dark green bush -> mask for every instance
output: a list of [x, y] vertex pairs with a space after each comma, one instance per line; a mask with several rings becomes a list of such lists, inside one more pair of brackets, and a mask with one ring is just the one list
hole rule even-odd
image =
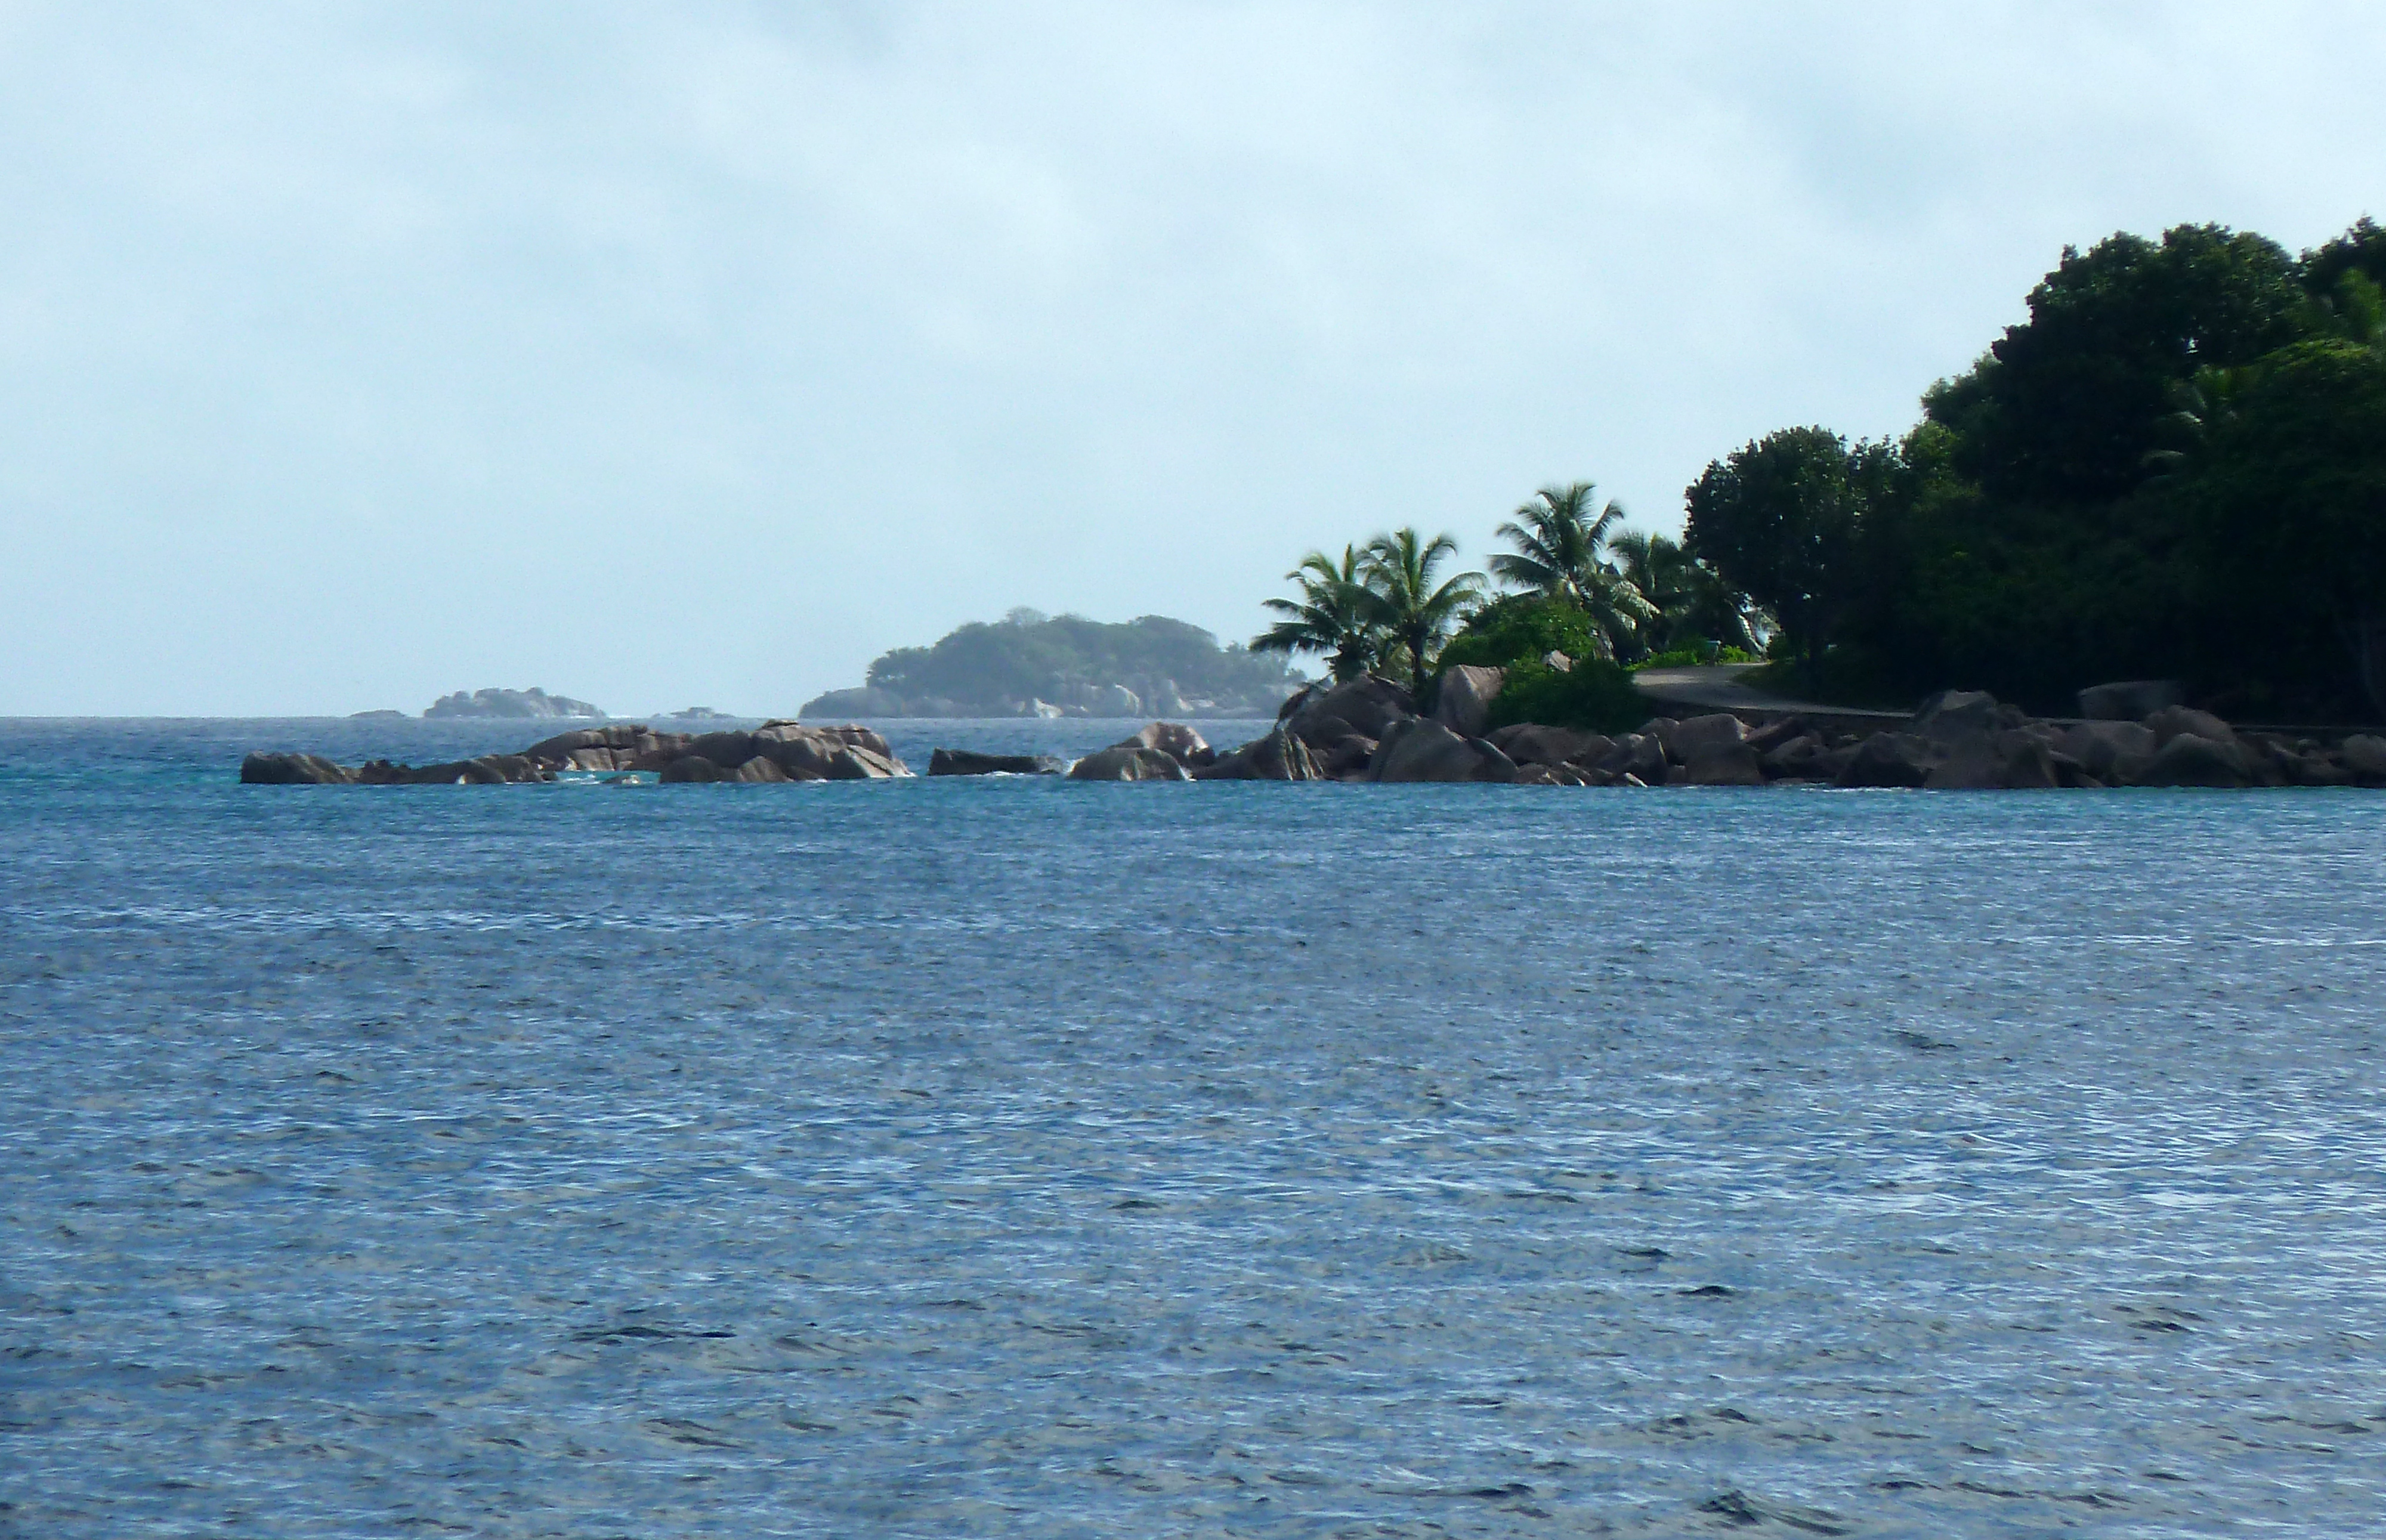
[[1495, 727], [1526, 721], [1615, 734], [1637, 727], [1653, 715], [1645, 697], [1637, 689], [1628, 671], [1612, 662], [1586, 657], [1563, 671], [1534, 660], [1508, 664], [1505, 684], [1490, 706], [1490, 725]]
[[1629, 666], [1635, 670], [1654, 667], [1663, 668], [1746, 663], [1757, 661], [1749, 652], [1735, 646], [1722, 646], [1710, 657], [1708, 646], [1678, 647], [1640, 659]]
[[1437, 665], [1440, 670], [1460, 665], [1501, 668], [1530, 660], [1536, 664], [1552, 650], [1575, 659], [1598, 658], [1604, 647], [1592, 618], [1578, 607], [1534, 595], [1513, 595], [1496, 600], [1477, 610], [1457, 635], [1441, 649]]

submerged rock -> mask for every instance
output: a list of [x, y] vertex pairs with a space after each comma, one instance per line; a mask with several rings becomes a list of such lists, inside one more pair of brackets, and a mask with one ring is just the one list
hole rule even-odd
[[253, 752], [244, 757], [239, 777], [241, 783], [272, 785], [308, 784], [350, 784], [357, 779], [353, 772], [322, 757], [308, 753], [283, 752], [273, 753]]
[[1031, 775], [1061, 775], [1066, 768], [1061, 761], [1049, 755], [1003, 756], [938, 747], [933, 751], [927, 773], [931, 776], [965, 776], [1004, 774]]

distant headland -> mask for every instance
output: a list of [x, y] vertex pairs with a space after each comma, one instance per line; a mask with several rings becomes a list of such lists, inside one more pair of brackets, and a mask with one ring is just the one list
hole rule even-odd
[[593, 704], [560, 695], [551, 695], [537, 686], [525, 691], [485, 688], [468, 694], [460, 690], [437, 700], [422, 713], [425, 719], [562, 719], [606, 720], [607, 712]]
[[1286, 695], [1307, 682], [1279, 657], [1219, 643], [1213, 633], [1189, 623], [1156, 615], [1113, 624], [1018, 607], [998, 622], [963, 624], [931, 646], [897, 648], [873, 661], [861, 687], [830, 691], [802, 705], [802, 718], [1191, 717], [1270, 719]]

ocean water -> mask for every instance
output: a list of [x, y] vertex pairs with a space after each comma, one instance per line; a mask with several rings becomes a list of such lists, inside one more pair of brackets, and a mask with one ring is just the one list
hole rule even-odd
[[[521, 726], [19, 722], [0, 725], [0, 1534], [23, 1536], [2343, 1535], [2386, 1530], [2385, 796], [2357, 793], [1976, 795], [936, 781], [760, 787], [240, 788], [245, 747], [446, 757], [535, 737]], [[1085, 750], [1121, 723], [895, 724], [898, 745]]]

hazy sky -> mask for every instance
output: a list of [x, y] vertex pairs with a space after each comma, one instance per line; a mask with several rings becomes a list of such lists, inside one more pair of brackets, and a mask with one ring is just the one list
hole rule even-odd
[[2067, 243], [2215, 219], [2307, 247], [2386, 206], [2386, 7], [2357, 4], [0, 4], [0, 591], [8, 633], [0, 714], [412, 712], [452, 688], [545, 685], [632, 713], [698, 703], [759, 714], [854, 682], [873, 655], [1022, 605], [1115, 620], [1162, 612], [1244, 637], [1300, 554], [1403, 523], [1455, 532], [1477, 562], [1497, 522], [1540, 483], [1590, 478], [1648, 527], [1678, 528], [1681, 491], [1708, 460], [1774, 427], [1817, 421], [1854, 435], [1903, 430], [1923, 388], [1979, 353]]

